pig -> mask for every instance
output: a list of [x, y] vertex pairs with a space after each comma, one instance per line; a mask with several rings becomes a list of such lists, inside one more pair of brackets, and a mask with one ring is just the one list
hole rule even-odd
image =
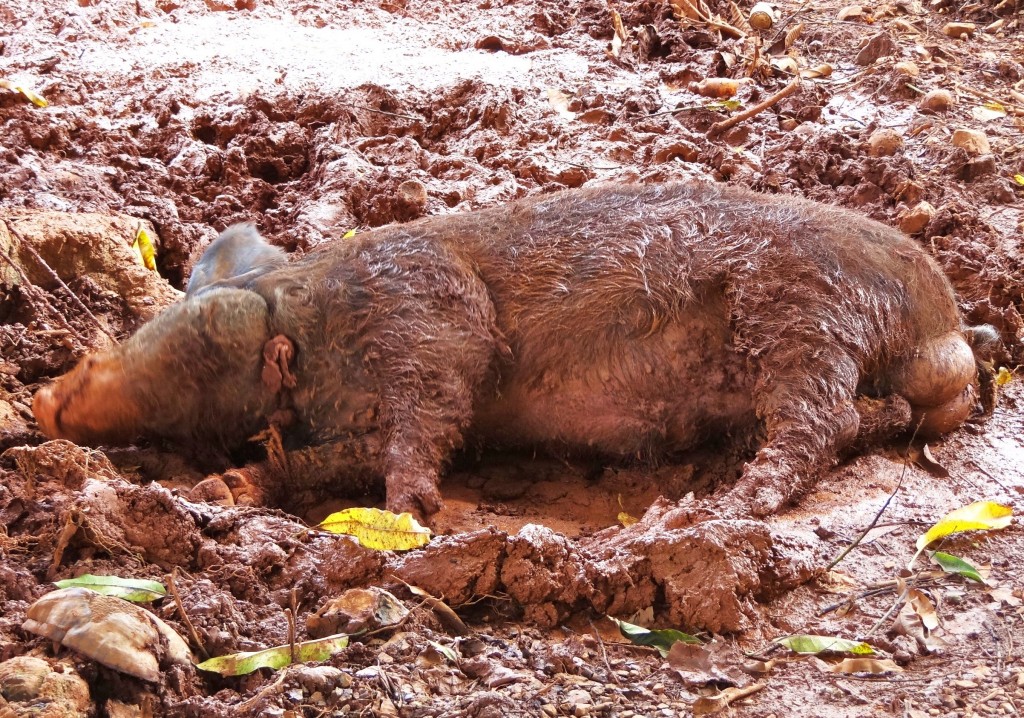
[[212, 244], [196, 268], [185, 300], [165, 311], [121, 345], [88, 357], [72, 371], [37, 392], [33, 409], [42, 433], [92, 445], [123, 443], [147, 436], [233, 448], [271, 425], [280, 437], [266, 460], [211, 478], [197, 487], [198, 494], [249, 503], [276, 503], [300, 486], [328, 482], [340, 487], [384, 480], [387, 508], [429, 517], [443, 506], [438, 482], [452, 454], [465, 445], [522, 447], [623, 459], [662, 460], [705, 441], [752, 432], [763, 441], [721, 503], [763, 517], [797, 498], [847, 452], [905, 433], [931, 437], [951, 431], [979, 411], [979, 397], [990, 373], [971, 343], [991, 332], [963, 328], [951, 284], [923, 249], [898, 231], [849, 210], [707, 182], [650, 185], [612, 184], [532, 197], [499, 207], [384, 227], [336, 241], [289, 262], [250, 228], [231, 228]]

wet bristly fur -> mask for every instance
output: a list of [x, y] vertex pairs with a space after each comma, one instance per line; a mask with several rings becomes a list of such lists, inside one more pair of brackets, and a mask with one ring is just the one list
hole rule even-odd
[[[296, 482], [299, 465], [342, 482], [353, 473], [385, 476], [389, 508], [434, 511], [439, 505], [438, 476], [450, 454], [468, 438], [487, 444], [543, 446], [626, 457], [662, 455], [761, 421], [766, 441], [746, 469], [735, 494], [764, 514], [799, 494], [857, 438], [884, 439], [916, 421], [945, 430], [962, 422], [977, 380], [952, 291], [943, 274], [921, 248], [895, 230], [844, 209], [705, 183], [648, 186], [604, 186], [532, 198], [503, 207], [375, 229], [286, 264], [229, 262], [230, 272], [203, 269], [203, 281], [189, 285], [190, 299], [154, 322], [118, 351], [189, 372], [176, 389], [186, 408], [159, 420], [151, 414], [172, 381], [131, 389], [143, 433], [220, 436], [230, 443], [265, 419], [280, 400], [259, 381], [262, 343], [281, 333], [293, 341], [298, 384], [287, 399], [298, 420], [287, 431], [292, 442], [306, 447], [291, 467]], [[199, 328], [219, 306], [223, 316], [250, 313], [244, 329], [226, 333]], [[885, 413], [867, 408], [870, 397], [888, 398]], [[216, 355], [226, 368], [206, 371]], [[236, 250], [267, 258], [261, 248]]]

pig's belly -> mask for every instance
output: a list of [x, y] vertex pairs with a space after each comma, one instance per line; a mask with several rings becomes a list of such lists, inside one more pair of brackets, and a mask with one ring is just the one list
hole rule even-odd
[[514, 352], [517, 357], [502, 374], [498, 395], [477, 408], [470, 432], [471, 436], [491, 446], [544, 446], [552, 449], [644, 458], [682, 449], [750, 427], [755, 420], [752, 398], [753, 380], [744, 357], [733, 349], [727, 321], [696, 316], [687, 322], [674, 322], [651, 337], [618, 337], [610, 333], [598, 338], [584, 337], [580, 342], [596, 342], [597, 346], [579, 344], [575, 351], [565, 344], [531, 346], [527, 337]]

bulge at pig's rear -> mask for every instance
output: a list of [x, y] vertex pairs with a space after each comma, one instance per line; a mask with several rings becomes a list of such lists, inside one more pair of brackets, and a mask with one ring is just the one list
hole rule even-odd
[[226, 448], [238, 445], [261, 428], [269, 411], [273, 411], [277, 397], [261, 383], [262, 348], [269, 338], [267, 304], [261, 296], [247, 290], [216, 288], [171, 307], [143, 327], [123, 344], [87, 357], [75, 369], [37, 393], [32, 407], [42, 432], [52, 438], [63, 438], [82, 444], [125, 444], [143, 436], [165, 437], [187, 444], [200, 442]]

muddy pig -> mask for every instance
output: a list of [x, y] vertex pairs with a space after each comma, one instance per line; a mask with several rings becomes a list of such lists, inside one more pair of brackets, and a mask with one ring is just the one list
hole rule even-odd
[[388, 508], [431, 514], [440, 508], [439, 476], [451, 454], [467, 441], [627, 457], [659, 457], [760, 424], [763, 443], [725, 500], [763, 516], [804, 492], [845, 450], [911, 429], [929, 437], [955, 429], [976, 410], [980, 374], [949, 283], [922, 248], [896, 231], [852, 212], [799, 199], [710, 184], [679, 183], [647, 186], [609, 185], [531, 198], [502, 207], [375, 229], [286, 263], [251, 230], [233, 228], [212, 244], [189, 286], [189, 295], [117, 348], [91, 356], [35, 396], [34, 412], [45, 435], [93, 444], [122, 443], [144, 435], [234, 446], [273, 422], [282, 428], [286, 444], [267, 460], [202, 483], [199, 488], [250, 502], [275, 501], [305, 482], [384, 480]]

